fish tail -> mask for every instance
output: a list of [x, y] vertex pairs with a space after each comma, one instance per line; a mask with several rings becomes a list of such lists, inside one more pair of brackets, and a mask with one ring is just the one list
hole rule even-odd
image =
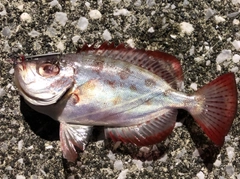
[[210, 82], [210, 83], [204, 86], [195, 93], [194, 95], [197, 105], [192, 107], [189, 111], [193, 117], [202, 129], [211, 140], [218, 146], [222, 146], [224, 142], [224, 139], [230, 129], [236, 114], [237, 110], [237, 89], [236, 84], [235, 77], [233, 73], [227, 73]]

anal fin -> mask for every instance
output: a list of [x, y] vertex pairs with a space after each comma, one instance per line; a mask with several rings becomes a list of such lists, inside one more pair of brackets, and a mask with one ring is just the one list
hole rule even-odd
[[63, 152], [63, 157], [67, 159], [69, 161], [73, 162], [75, 161], [77, 157], [77, 153], [75, 147], [75, 146], [82, 150], [84, 150], [87, 143], [92, 130], [92, 126], [86, 126], [75, 124], [60, 123], [60, 138], [61, 148]]
[[174, 127], [176, 120], [177, 114], [177, 110], [175, 109], [163, 109], [165, 110], [163, 115], [162, 115], [157, 118], [152, 119], [146, 122], [139, 124], [135, 126], [123, 127], [111, 127], [105, 128], [105, 136], [112, 139], [114, 141], [121, 141], [127, 143], [131, 143], [135, 144], [139, 146], [145, 146], [154, 144], [160, 142], [166, 138], [172, 131]]

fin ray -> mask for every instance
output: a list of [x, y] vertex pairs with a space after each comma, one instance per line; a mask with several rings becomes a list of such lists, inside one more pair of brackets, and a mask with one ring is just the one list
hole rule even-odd
[[230, 129], [236, 114], [237, 110], [237, 90], [234, 73], [228, 73], [219, 77], [208, 84], [204, 86], [195, 93], [196, 95], [201, 96], [204, 100], [204, 104], [202, 104], [202, 108], [201, 113], [195, 113], [194, 109], [193, 111], [189, 110], [193, 117], [203, 130], [210, 139], [218, 146], [222, 146], [224, 142], [224, 137], [226, 136]]
[[177, 110], [175, 109], [163, 109], [165, 110], [163, 115], [158, 117], [159, 118], [152, 119], [144, 123], [135, 126], [125, 127], [111, 127], [105, 128], [105, 135], [110, 138], [114, 141], [121, 141], [127, 143], [131, 143], [135, 144], [139, 146], [151, 145], [159, 142], [165, 139], [172, 131], [174, 127], [176, 120], [177, 114]]
[[65, 158], [69, 161], [73, 162], [75, 161], [77, 157], [77, 153], [75, 148], [74, 146], [78, 147], [79, 149], [84, 150], [86, 145], [88, 141], [89, 136], [90, 132], [91, 134], [92, 128], [91, 126], [86, 126], [75, 124], [60, 123], [60, 134], [61, 150], [62, 148], [64, 158]]

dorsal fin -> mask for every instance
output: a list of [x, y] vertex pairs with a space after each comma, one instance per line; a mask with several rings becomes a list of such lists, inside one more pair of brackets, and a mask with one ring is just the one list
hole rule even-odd
[[138, 66], [147, 70], [161, 77], [162, 78], [171, 85], [174, 89], [178, 89], [181, 88], [182, 83], [183, 79], [183, 74], [180, 62], [177, 58], [171, 55], [164, 52], [156, 51], [150, 51], [142, 49], [135, 49], [128, 47], [127, 47], [123, 44], [121, 44], [117, 46], [114, 45], [114, 43], [110, 43], [104, 42], [100, 47], [96, 48], [93, 46], [96, 44], [89, 46], [86, 44], [81, 48], [77, 49], [77, 53], [83, 53], [95, 55], [98, 55], [121, 60], [126, 61], [134, 65]]

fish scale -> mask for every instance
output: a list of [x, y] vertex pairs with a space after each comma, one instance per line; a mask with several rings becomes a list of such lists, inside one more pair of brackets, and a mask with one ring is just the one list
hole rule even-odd
[[169, 54], [158, 51], [150, 51], [134, 49], [126, 47], [122, 44], [115, 47], [114, 44], [103, 43], [98, 49], [93, 46], [85, 45], [74, 54], [54, 55], [38, 55], [31, 60], [25, 61], [23, 57], [21, 61], [15, 62], [15, 81], [20, 93], [24, 98], [27, 104], [38, 112], [43, 113], [60, 122], [60, 139], [63, 156], [70, 161], [75, 161], [77, 154], [75, 147], [84, 150], [92, 131], [93, 126], [105, 126], [105, 136], [115, 141], [121, 141], [127, 143], [132, 143], [141, 146], [154, 144], [162, 141], [171, 133], [175, 125], [178, 109], [184, 109], [189, 112], [207, 135], [216, 145], [222, 146], [224, 142], [224, 138], [230, 130], [233, 121], [236, 114], [237, 104], [237, 91], [234, 73], [226, 73], [204, 86], [192, 95], [188, 95], [180, 91], [183, 83], [183, 75], [180, 63], [177, 58]]

